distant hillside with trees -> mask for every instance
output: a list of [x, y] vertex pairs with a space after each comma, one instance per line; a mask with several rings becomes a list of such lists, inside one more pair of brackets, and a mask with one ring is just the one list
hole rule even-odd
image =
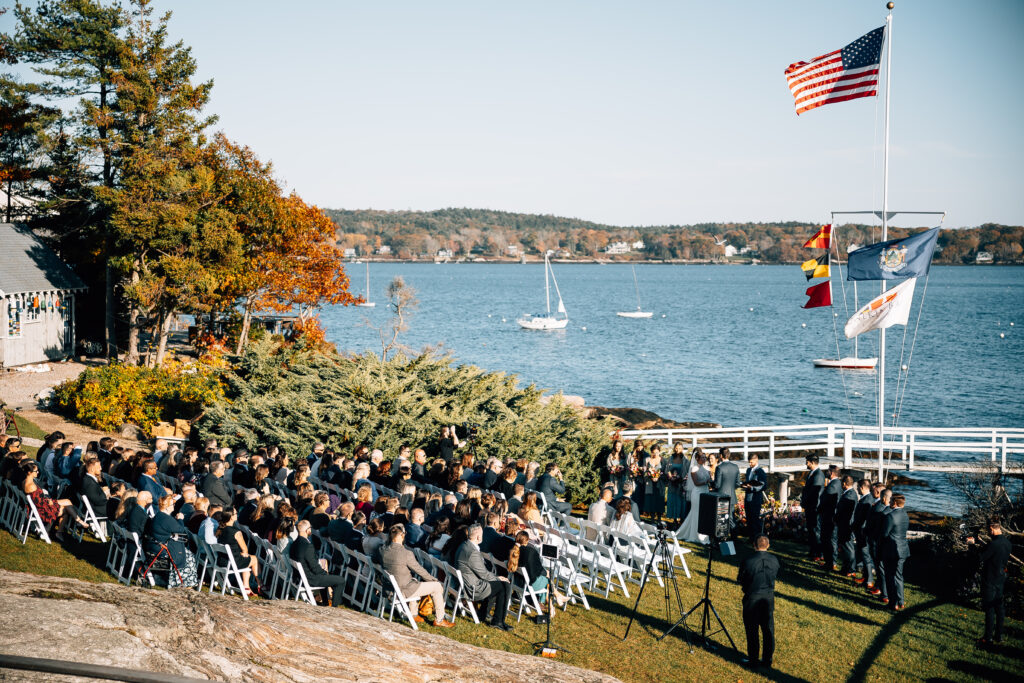
[[[381, 246], [390, 247], [390, 256], [403, 259], [434, 258], [441, 250], [450, 250], [453, 257], [484, 258], [514, 257], [520, 253], [539, 254], [551, 249], [564, 258], [602, 258], [701, 261], [747, 260], [756, 258], [765, 263], [791, 263], [806, 260], [810, 253], [802, 245], [821, 225], [796, 221], [773, 223], [706, 223], [691, 225], [633, 226], [613, 226], [573, 218], [478, 209], [450, 208], [433, 211], [325, 210], [338, 227], [338, 246], [353, 250], [360, 256], [379, 254]], [[944, 229], [940, 234], [935, 262], [950, 264], [975, 263], [980, 252], [991, 254], [993, 263], [1024, 263], [1024, 226], [984, 225], [972, 228]], [[863, 245], [880, 240], [880, 227], [866, 225], [843, 225], [837, 233], [841, 251], [852, 244]], [[903, 236], [915, 230], [892, 228], [891, 237]], [[726, 244], [735, 248], [737, 254], [726, 257]], [[642, 248], [632, 246], [643, 242]]]

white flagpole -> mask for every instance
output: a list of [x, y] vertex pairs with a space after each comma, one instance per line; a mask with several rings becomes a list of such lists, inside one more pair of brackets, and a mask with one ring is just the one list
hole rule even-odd
[[[889, 112], [891, 80], [892, 11], [894, 7], [894, 2], [888, 2], [886, 6], [889, 11], [886, 20], [885, 40], [886, 44], [886, 80], [884, 130], [882, 208], [882, 229], [881, 242], [888, 240], [887, 231], [888, 214], [887, 205], [888, 181], [889, 137]], [[884, 483], [884, 437], [885, 415], [885, 328], [880, 329], [879, 354], [878, 426], [879, 436], [878, 463], [879, 481]], [[883, 278], [880, 291], [884, 294], [886, 290], [886, 282]]]

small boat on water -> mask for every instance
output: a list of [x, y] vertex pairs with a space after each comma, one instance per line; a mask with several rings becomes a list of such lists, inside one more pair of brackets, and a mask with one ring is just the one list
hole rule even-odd
[[815, 359], [812, 361], [815, 367], [841, 369], [874, 370], [877, 366], [878, 362], [878, 358], [860, 358], [855, 356], [838, 359]]
[[[545, 253], [544, 261], [545, 271], [545, 282], [546, 314], [524, 314], [515, 320], [523, 329], [536, 330], [553, 330], [564, 329], [568, 322], [568, 317], [549, 259], [548, 253]], [[553, 282], [558, 300], [556, 312], [553, 316], [551, 310], [550, 287]]]
[[375, 307], [376, 303], [371, 301], [370, 300], [369, 273], [369, 261], [366, 261], [366, 284], [364, 300], [363, 302], [355, 304], [358, 307]]
[[617, 316], [625, 318], [639, 319], [646, 318], [650, 318], [653, 316], [653, 312], [649, 311], [643, 311], [640, 300], [640, 295], [637, 278], [635, 270], [635, 266], [632, 266], [632, 271], [636, 292], [637, 302], [637, 306], [636, 310], [630, 311], [621, 311], [617, 312]]

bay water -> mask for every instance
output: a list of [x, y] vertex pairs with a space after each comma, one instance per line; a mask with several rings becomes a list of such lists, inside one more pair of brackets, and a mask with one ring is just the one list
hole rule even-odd
[[[588, 405], [644, 408], [670, 419], [718, 422], [728, 427], [831, 423], [876, 424], [876, 374], [814, 368], [811, 359], [837, 357], [837, 333], [842, 356], [853, 355], [853, 345], [843, 337], [842, 326], [854, 310], [852, 283], [832, 279], [834, 307], [802, 310], [808, 284], [797, 266], [636, 265], [642, 309], [654, 312], [651, 319], [621, 319], [615, 312], [634, 310], [638, 302], [629, 264], [553, 264], [570, 321], [565, 331], [523, 331], [514, 321], [521, 313], [545, 310], [543, 264], [372, 263], [370, 267], [370, 297], [376, 308], [328, 307], [321, 313], [328, 339], [347, 352], [380, 351], [379, 335], [371, 326], [385, 326], [390, 315], [385, 296], [386, 285], [398, 275], [416, 290], [419, 305], [400, 340], [416, 352], [428, 346], [453, 355], [457, 362], [518, 375], [520, 382], [582, 396]], [[908, 327], [892, 327], [887, 334], [887, 412], [892, 412], [899, 366], [909, 366], [899, 424], [926, 427], [1024, 427], [1024, 267], [936, 266], [918, 284]], [[943, 475], [915, 474], [931, 487], [908, 492], [913, 508], [955, 514], [959, 505]], [[877, 356], [877, 332], [861, 335], [860, 356]], [[349, 266], [354, 291], [364, 292], [364, 265]], [[859, 283], [858, 296], [861, 304], [879, 292], [878, 283]], [[552, 288], [552, 310], [558, 301]]]

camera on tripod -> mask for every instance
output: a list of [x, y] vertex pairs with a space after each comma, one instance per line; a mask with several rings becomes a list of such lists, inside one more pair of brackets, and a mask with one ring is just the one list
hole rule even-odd
[[460, 427], [463, 433], [462, 438], [469, 439], [476, 439], [480, 425], [476, 423], [464, 422]]

